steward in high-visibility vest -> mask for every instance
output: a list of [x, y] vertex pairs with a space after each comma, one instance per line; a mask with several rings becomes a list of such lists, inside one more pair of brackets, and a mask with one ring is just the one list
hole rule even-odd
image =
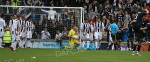
[[7, 27], [4, 33], [3, 40], [4, 45], [5, 43], [5, 47], [9, 47], [11, 44], [11, 34], [9, 29]]

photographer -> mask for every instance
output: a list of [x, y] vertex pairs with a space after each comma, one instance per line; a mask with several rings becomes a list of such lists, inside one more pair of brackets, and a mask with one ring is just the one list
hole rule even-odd
[[59, 30], [58, 30], [55, 36], [55, 41], [56, 39], [57, 44], [59, 44], [61, 50], [63, 48], [62, 45], [62, 35]]

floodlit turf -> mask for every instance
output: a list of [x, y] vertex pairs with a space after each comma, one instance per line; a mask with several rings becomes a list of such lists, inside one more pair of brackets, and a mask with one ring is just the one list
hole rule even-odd
[[64, 50], [56, 49], [17, 49], [17, 51], [15, 52], [10, 51], [10, 49], [4, 48], [5, 49], [0, 49], [0, 62], [150, 62], [150, 52], [141, 52], [141, 54], [142, 56], [135, 55], [133, 56], [130, 54], [133, 52], [129, 51], [113, 51], [99, 50], [95, 51], [91, 50], [72, 50], [62, 49]]

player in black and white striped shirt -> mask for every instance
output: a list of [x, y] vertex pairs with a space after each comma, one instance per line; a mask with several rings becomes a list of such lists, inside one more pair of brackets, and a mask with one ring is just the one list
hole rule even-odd
[[14, 15], [12, 20], [11, 20], [9, 25], [11, 29], [11, 39], [12, 37], [11, 47], [12, 51], [16, 51], [17, 42], [16, 39], [17, 33], [16, 32], [18, 28], [18, 20], [19, 20], [17, 15]]
[[25, 49], [26, 48], [30, 47], [30, 42], [32, 41], [30, 41], [32, 37], [32, 32], [33, 26], [32, 28], [33, 23], [32, 22], [32, 18], [29, 18], [28, 22], [27, 20], [26, 23], [26, 36], [27, 40], [25, 45]]
[[0, 48], [2, 48], [2, 38], [4, 34], [4, 28], [6, 25], [5, 24], [5, 20], [3, 19], [4, 17], [3, 13], [0, 18]]
[[104, 29], [104, 25], [100, 18], [101, 17], [97, 17], [97, 20], [95, 24], [94, 25], [95, 34], [94, 32], [95, 43], [96, 49], [99, 49], [99, 42], [102, 38], [102, 36]]
[[21, 18], [20, 16], [20, 21], [17, 23], [19, 23], [20, 33], [20, 41], [19, 46], [22, 48], [24, 48], [24, 46], [26, 34], [25, 35], [26, 29], [26, 21], [24, 16], [22, 16]]
[[87, 48], [89, 49], [91, 41], [92, 43], [93, 41], [92, 48], [94, 48], [94, 41], [93, 43], [94, 37], [94, 28], [92, 22], [93, 21], [91, 21], [88, 26], [88, 31], [86, 36], [87, 40]]
[[[87, 42], [88, 36], [87, 36], [89, 28], [89, 25], [91, 24], [89, 24], [87, 19], [85, 19], [85, 22], [81, 24], [81, 29], [82, 33], [81, 36], [82, 42], [82, 46], [80, 47], [84, 48], [85, 42]], [[89, 44], [89, 41], [88, 42]]]

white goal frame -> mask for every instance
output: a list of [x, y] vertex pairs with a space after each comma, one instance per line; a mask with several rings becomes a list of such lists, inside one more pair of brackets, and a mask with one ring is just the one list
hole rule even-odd
[[[80, 28], [79, 28], [80, 36], [81, 34], [81, 30], [80, 29], [82, 28], [80, 27], [81, 23], [84, 23], [84, 8], [82, 7], [54, 7], [42, 6], [16, 6], [4, 5], [0, 5], [0, 7], [8, 7], [6, 8], [11, 7], [16, 7], [20, 8], [18, 7], [31, 8], [50, 8], [63, 9], [76, 9], [81, 11], [80, 18], [80, 22], [79, 26]], [[81, 42], [81, 39], [80, 40]]]
[[19, 7], [32, 8], [51, 8], [62, 9], [60, 8], [65, 9], [80, 9], [81, 11], [81, 15], [80, 13], [81, 19], [80, 23], [82, 23], [84, 22], [84, 8], [82, 7], [53, 7], [41, 6], [16, 6], [4, 5], [0, 5], [0, 7]]

